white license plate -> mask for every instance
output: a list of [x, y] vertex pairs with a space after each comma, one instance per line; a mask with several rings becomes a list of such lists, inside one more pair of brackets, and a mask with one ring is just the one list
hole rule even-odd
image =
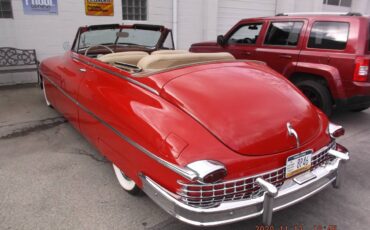
[[286, 178], [288, 178], [298, 174], [307, 170], [311, 168], [311, 159], [313, 151], [312, 150], [309, 150], [293, 155], [289, 157], [288, 158], [286, 162]]

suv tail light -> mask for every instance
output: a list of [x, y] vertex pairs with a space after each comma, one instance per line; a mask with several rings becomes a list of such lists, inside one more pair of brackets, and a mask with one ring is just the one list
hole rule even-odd
[[357, 57], [355, 61], [355, 69], [353, 79], [353, 81], [362, 82], [366, 82], [368, 79], [369, 60], [363, 57]]

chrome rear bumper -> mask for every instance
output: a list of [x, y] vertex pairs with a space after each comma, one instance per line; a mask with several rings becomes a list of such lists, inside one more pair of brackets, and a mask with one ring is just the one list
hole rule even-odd
[[331, 184], [335, 187], [339, 187], [340, 174], [342, 163], [348, 160], [348, 153], [344, 154], [337, 156], [331, 163], [317, 168], [311, 171], [316, 177], [302, 184], [298, 184], [293, 178], [286, 180], [276, 195], [271, 188], [272, 184], [266, 184], [260, 186], [266, 189], [264, 195], [254, 199], [225, 202], [216, 207], [210, 208], [198, 208], [187, 205], [176, 199], [177, 195], [170, 192], [145, 175], [141, 175], [141, 179], [143, 184], [143, 190], [151, 199], [170, 214], [182, 221], [197, 226], [213, 226], [231, 223], [263, 215], [263, 224], [270, 224], [273, 212], [280, 210], [303, 200], [317, 193]]

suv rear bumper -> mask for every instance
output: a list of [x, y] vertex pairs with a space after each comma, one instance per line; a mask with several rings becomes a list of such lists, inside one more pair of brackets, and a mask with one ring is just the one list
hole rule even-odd
[[363, 108], [370, 107], [370, 96], [355, 96], [350, 98], [344, 99], [336, 99], [336, 107], [339, 109], [358, 109]]

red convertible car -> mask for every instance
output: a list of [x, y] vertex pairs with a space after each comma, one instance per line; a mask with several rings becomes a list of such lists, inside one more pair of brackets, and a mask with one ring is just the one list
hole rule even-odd
[[108, 159], [113, 163], [114, 171], [123, 189], [133, 194], [143, 191], [166, 211], [180, 220], [193, 225], [204, 226], [220, 225], [261, 216], [264, 224], [270, 224], [273, 213], [305, 199], [332, 184], [339, 187], [341, 167], [350, 158], [347, 149], [336, 142], [336, 138], [344, 134], [343, 128], [328, 121], [327, 117], [308, 101], [306, 97], [286, 79], [260, 62], [237, 60], [229, 53], [190, 53], [186, 51], [157, 49], [153, 44], [162, 36], [163, 28], [146, 26], [125, 30], [126, 26], [88, 26], [79, 30], [73, 48], [63, 55], [44, 60], [40, 66], [40, 71], [46, 103], [54, 107]]

